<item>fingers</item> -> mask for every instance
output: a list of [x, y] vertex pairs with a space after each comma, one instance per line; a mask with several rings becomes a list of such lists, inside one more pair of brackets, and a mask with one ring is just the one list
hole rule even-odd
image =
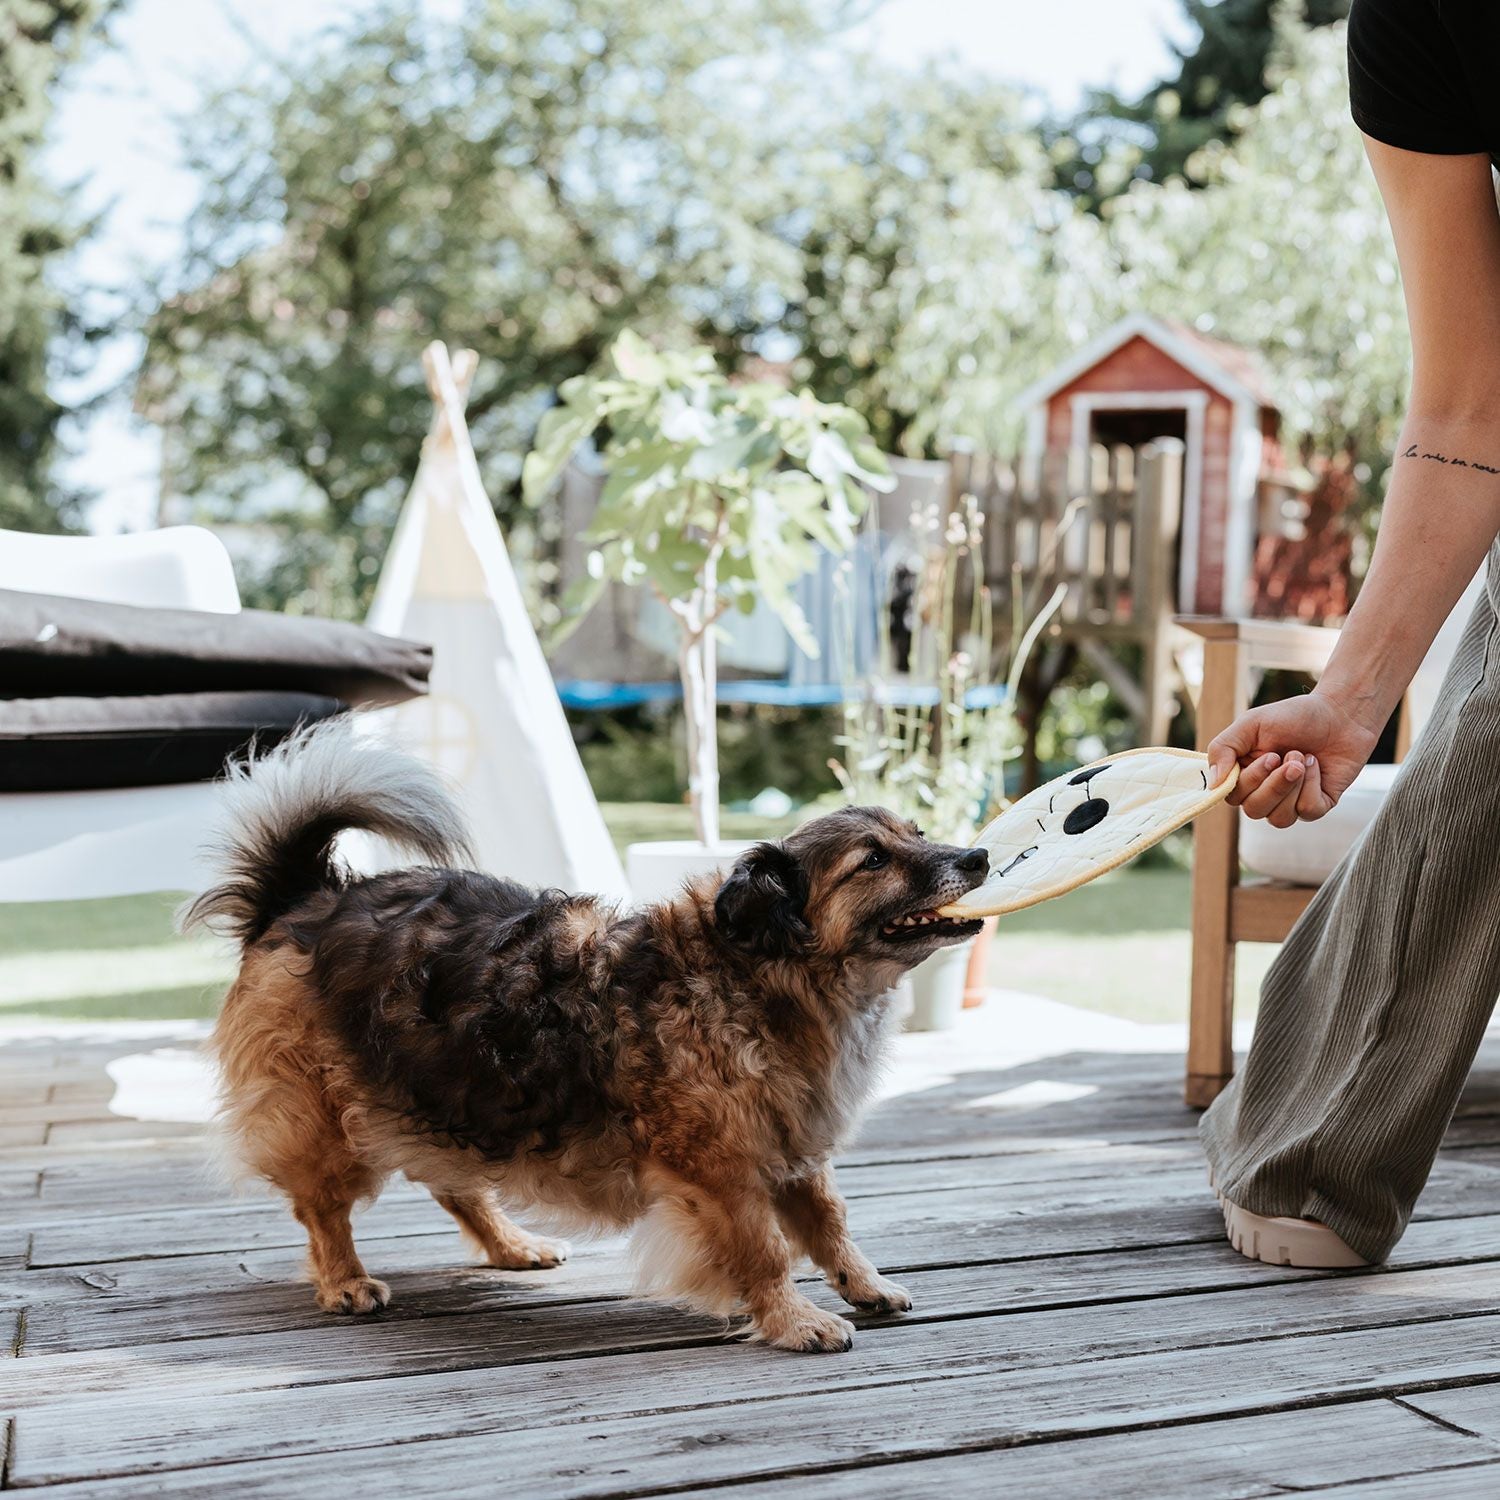
[[1215, 739], [1207, 749], [1209, 769], [1208, 782], [1210, 789], [1218, 787], [1238, 760], [1238, 756], [1233, 747], [1221, 739]]
[[[1250, 753], [1253, 747], [1255, 734], [1254, 728], [1242, 719], [1231, 725], [1211, 741], [1206, 752], [1209, 763], [1209, 788], [1217, 787], [1228, 773], [1231, 766]], [[1229, 797], [1232, 803], [1236, 798], [1238, 789]]]
[[1324, 792], [1321, 783], [1321, 769], [1315, 757], [1307, 756], [1306, 768], [1296, 805], [1296, 817], [1302, 821], [1314, 821], [1324, 816], [1334, 805], [1334, 799]]
[[[1253, 818], [1264, 818], [1275, 827], [1286, 828], [1297, 820], [1297, 803], [1305, 773], [1304, 757], [1296, 751], [1289, 753], [1281, 763], [1259, 778], [1258, 783], [1242, 801], [1245, 814]], [[1254, 769], [1258, 769], [1266, 758], [1264, 756]]]
[[1227, 800], [1242, 806], [1247, 817], [1267, 820], [1273, 827], [1286, 828], [1299, 821], [1314, 821], [1326, 815], [1335, 804], [1335, 799], [1324, 791], [1317, 759], [1292, 750], [1284, 759], [1269, 754], [1259, 758], [1241, 773], [1239, 784]]
[[1244, 805], [1252, 794], [1256, 793], [1267, 779], [1281, 763], [1281, 757], [1275, 753], [1269, 753], [1259, 757], [1242, 769], [1237, 784], [1227, 797], [1228, 804], [1236, 806]]

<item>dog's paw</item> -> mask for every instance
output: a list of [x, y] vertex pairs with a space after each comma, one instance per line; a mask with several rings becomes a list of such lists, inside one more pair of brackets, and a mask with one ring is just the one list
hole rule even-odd
[[363, 1276], [321, 1286], [317, 1289], [317, 1303], [325, 1311], [346, 1314], [370, 1314], [386, 1306], [390, 1300], [390, 1290], [385, 1283], [367, 1276]]
[[555, 1268], [569, 1259], [572, 1250], [567, 1242], [525, 1235], [512, 1239], [489, 1256], [489, 1264], [498, 1269], [523, 1271]]
[[858, 1278], [851, 1276], [839, 1279], [838, 1290], [846, 1302], [860, 1310], [885, 1314], [909, 1312], [913, 1305], [911, 1295], [902, 1287], [877, 1273]]
[[806, 1299], [800, 1298], [782, 1311], [758, 1320], [757, 1329], [762, 1340], [775, 1347], [796, 1352], [846, 1352], [853, 1346], [854, 1328], [849, 1322], [835, 1314], [823, 1311]]

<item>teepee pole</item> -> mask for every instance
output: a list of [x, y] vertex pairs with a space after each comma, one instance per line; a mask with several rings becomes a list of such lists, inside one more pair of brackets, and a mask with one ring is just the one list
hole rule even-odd
[[446, 344], [434, 340], [424, 349], [422, 358], [428, 386], [435, 408], [433, 420], [429, 430], [429, 439], [440, 441], [447, 435], [459, 442], [460, 434], [467, 440], [466, 403], [478, 362], [476, 351], [462, 348], [450, 357]]

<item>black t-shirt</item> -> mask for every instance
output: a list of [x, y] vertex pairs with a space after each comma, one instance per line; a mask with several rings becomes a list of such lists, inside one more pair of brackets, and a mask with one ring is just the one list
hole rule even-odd
[[1385, 144], [1417, 152], [1447, 155], [1483, 152], [1500, 161], [1500, 0], [1353, 0], [1347, 31], [1352, 114], [1362, 131]]

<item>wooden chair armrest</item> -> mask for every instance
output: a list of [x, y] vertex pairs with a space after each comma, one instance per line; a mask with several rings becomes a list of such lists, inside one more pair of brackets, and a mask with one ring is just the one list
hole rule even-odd
[[1202, 616], [1178, 616], [1175, 623], [1181, 628], [1213, 645], [1235, 647], [1240, 664], [1246, 669], [1281, 669], [1319, 673], [1325, 667], [1340, 634], [1337, 627], [1266, 620], [1221, 618]]

